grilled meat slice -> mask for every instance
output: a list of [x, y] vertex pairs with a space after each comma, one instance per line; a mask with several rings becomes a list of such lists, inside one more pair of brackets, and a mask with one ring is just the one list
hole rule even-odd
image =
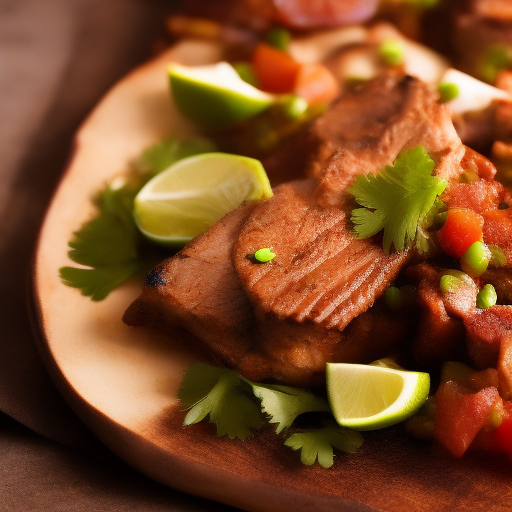
[[236, 367], [249, 348], [252, 342], [250, 332], [254, 325], [254, 317], [251, 305], [241, 286], [231, 260], [231, 248], [242, 223], [253, 209], [253, 205], [246, 205], [232, 212], [219, 221], [213, 228], [190, 243], [175, 256], [166, 260], [150, 272], [146, 279], [143, 290], [139, 298], [128, 308], [123, 317], [124, 322], [132, 326], [147, 326], [163, 330], [167, 330], [177, 327], [186, 329], [200, 340], [202, 345], [209, 353], [209, 358]]
[[[324, 208], [315, 204], [312, 198], [315, 185], [314, 181], [309, 180], [283, 185], [277, 190], [273, 199], [258, 205], [241, 230], [234, 251], [235, 266], [245, 290], [257, 311], [281, 319], [288, 319], [298, 322], [310, 321], [322, 325], [327, 329], [343, 330], [351, 320], [368, 309], [392, 281], [411, 256], [408, 250], [386, 255], [378, 241], [357, 239], [348, 224], [348, 215], [343, 209], [336, 207]], [[262, 247], [272, 247], [277, 256], [270, 264], [262, 265], [255, 264], [247, 257]]]
[[420, 145], [424, 146], [436, 163], [436, 174], [448, 179], [456, 178], [460, 173], [459, 164], [464, 155], [465, 150], [455, 130], [448, 110], [437, 102], [436, 97], [426, 85], [416, 78], [390, 73], [382, 75], [362, 86], [342, 96], [327, 113], [316, 121], [311, 130], [311, 138], [318, 141], [314, 160], [308, 174], [319, 181], [317, 196], [321, 204], [335, 205], [347, 199], [346, 189], [357, 175], [377, 172], [394, 161], [401, 151]]

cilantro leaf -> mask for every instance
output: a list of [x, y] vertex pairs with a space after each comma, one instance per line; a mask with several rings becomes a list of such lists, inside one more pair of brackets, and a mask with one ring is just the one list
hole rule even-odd
[[330, 421], [324, 428], [308, 430], [293, 434], [285, 441], [285, 445], [295, 450], [301, 450], [301, 460], [304, 465], [312, 465], [318, 459], [319, 464], [324, 468], [328, 468], [332, 466], [334, 461], [334, 448], [346, 453], [353, 453], [361, 446], [363, 439], [359, 432], [340, 428]]
[[132, 163], [131, 172], [124, 178], [117, 178], [96, 195], [93, 202], [97, 208], [96, 215], [75, 232], [68, 244], [70, 248], [68, 255], [72, 261], [87, 268], [61, 267], [60, 278], [64, 284], [81, 290], [82, 295], [89, 296], [95, 301], [103, 300], [114, 289], [137, 272], [151, 268], [153, 261], [147, 257], [149, 243], [141, 236], [133, 218], [133, 201], [139, 190], [153, 176], [181, 158], [216, 149], [208, 139], [199, 138], [182, 141], [173, 138], [169, 138], [149, 148]]
[[85, 224], [80, 230], [74, 233], [74, 237], [68, 244], [71, 249], [68, 254], [71, 260], [79, 264], [92, 267], [107, 267], [133, 260], [137, 258], [137, 246], [140, 236], [132, 217], [131, 210], [136, 191], [126, 186], [117, 189], [107, 186], [101, 194], [96, 197], [95, 202], [98, 209], [98, 215]]
[[371, 174], [358, 176], [349, 191], [363, 208], [357, 208], [352, 211], [351, 219], [359, 238], [369, 238], [384, 229], [383, 246], [385, 252], [389, 254], [392, 244], [397, 252], [411, 246], [415, 240], [420, 251], [425, 249], [425, 244], [417, 240], [417, 235], [421, 232], [424, 219], [435, 204], [437, 198], [447, 186], [447, 182], [443, 179], [432, 175], [435, 164], [421, 145], [402, 152], [391, 166], [387, 166], [377, 175]]
[[107, 297], [112, 290], [134, 274], [139, 268], [139, 264], [136, 260], [131, 262], [121, 263], [116, 265], [98, 268], [85, 268], [63, 267], [60, 270], [60, 277], [63, 283], [71, 287], [78, 288], [84, 296], [90, 296], [93, 301], [100, 301]]
[[178, 395], [183, 404], [191, 407], [184, 420], [184, 427], [200, 422], [209, 415], [209, 421], [217, 426], [217, 436], [227, 435], [232, 439], [237, 437], [243, 440], [252, 435], [252, 429], [258, 429], [263, 425], [263, 421], [260, 407], [248, 394], [244, 383], [236, 372], [227, 369], [213, 367], [200, 363], [191, 367], [186, 374]]
[[148, 148], [137, 158], [131, 162], [132, 167], [140, 173], [144, 174], [155, 175], [161, 172], [179, 160], [191, 156], [198, 154], [216, 151], [216, 146], [208, 139], [199, 137], [187, 140], [180, 140], [170, 137]]
[[329, 411], [329, 405], [323, 400], [315, 396], [308, 391], [304, 389], [278, 385], [262, 385], [252, 383], [252, 388], [255, 395], [261, 400], [262, 408], [270, 417], [269, 423], [277, 423], [276, 433], [280, 433], [285, 429], [290, 427], [295, 419], [301, 414], [308, 412], [319, 411]]
[[[269, 423], [277, 423], [276, 433], [280, 433], [286, 428], [290, 427], [299, 414], [310, 412], [321, 412], [330, 411], [328, 404], [306, 390], [287, 386], [259, 384], [246, 379], [233, 370], [215, 367], [202, 363], [196, 363], [187, 370], [178, 393], [178, 397], [182, 404], [190, 409], [182, 425], [187, 426], [200, 422], [209, 416], [209, 421], [216, 424], [218, 436], [227, 435], [231, 438], [245, 439], [252, 434], [252, 429], [260, 428], [263, 424], [262, 410], [270, 417]], [[357, 450], [363, 441], [359, 432], [341, 428], [332, 421], [326, 421], [322, 418], [324, 427], [299, 431], [287, 438], [284, 444], [295, 450], [301, 450], [301, 461], [307, 465], [311, 465], [318, 459], [320, 465], [326, 468], [332, 466], [335, 448], [346, 453], [351, 453]]]

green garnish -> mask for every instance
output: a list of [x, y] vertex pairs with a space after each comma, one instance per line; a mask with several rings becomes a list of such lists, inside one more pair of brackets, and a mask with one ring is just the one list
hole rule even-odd
[[362, 239], [369, 238], [384, 229], [383, 247], [385, 252], [389, 254], [392, 244], [398, 252], [410, 246], [415, 242], [419, 252], [426, 252], [428, 248], [425, 221], [428, 216], [433, 221], [436, 215], [430, 210], [441, 207], [438, 197], [447, 186], [447, 181], [431, 175], [435, 165], [422, 146], [416, 147], [402, 152], [391, 166], [387, 166], [377, 175], [371, 174], [358, 176], [348, 191], [354, 196], [357, 203], [364, 207], [353, 209], [351, 217], [358, 237]]
[[291, 35], [289, 31], [283, 28], [279, 27], [274, 27], [268, 31], [265, 37], [267, 43], [276, 48], [282, 51], [286, 51], [291, 39]]
[[483, 274], [486, 270], [489, 264], [490, 256], [490, 252], [483, 242], [477, 241], [470, 246], [461, 258], [461, 267], [464, 272], [473, 277], [477, 277]]
[[386, 290], [384, 294], [384, 298], [387, 306], [391, 311], [396, 312], [400, 311], [401, 307], [401, 294], [400, 289], [394, 286], [389, 286]]
[[451, 293], [456, 291], [463, 286], [475, 286], [474, 282], [469, 275], [464, 272], [457, 270], [446, 270], [440, 279], [440, 288], [443, 293]]
[[291, 426], [293, 422], [299, 415], [307, 412], [322, 411], [330, 411], [328, 404], [304, 389], [278, 385], [266, 385], [251, 383], [254, 394], [260, 399], [263, 411], [270, 416], [269, 423], [277, 423], [276, 433], [279, 433]]
[[144, 176], [145, 181], [157, 174], [163, 171], [179, 160], [199, 154], [213, 152], [217, 150], [216, 146], [209, 139], [198, 137], [185, 140], [180, 140], [172, 137], [168, 137], [160, 143], [155, 144], [146, 149], [142, 154], [131, 163], [131, 165], [139, 175]]
[[220, 438], [225, 435], [232, 439], [236, 438], [245, 439], [252, 434], [252, 429], [259, 429], [263, 424], [263, 419], [260, 407], [251, 395], [250, 390], [243, 382], [238, 374], [231, 370], [211, 366], [201, 363], [190, 367], [185, 376], [178, 394], [179, 399], [186, 407], [190, 407], [183, 424], [187, 426], [198, 423], [209, 416], [209, 421], [217, 426], [217, 434]]
[[[326, 401], [314, 395], [305, 389], [279, 385], [269, 385], [252, 382], [232, 370], [210, 366], [203, 363], [197, 363], [188, 368], [177, 396], [183, 405], [189, 409], [183, 424], [187, 426], [198, 423], [208, 416], [210, 422], [216, 425], [218, 437], [225, 435], [232, 439], [238, 438], [243, 440], [251, 436], [253, 431], [263, 426], [265, 422], [276, 424], [276, 433], [279, 434], [288, 429], [300, 415], [307, 413], [328, 413], [330, 409]], [[345, 430], [331, 422], [327, 425], [318, 429], [299, 430], [288, 438], [284, 444], [293, 448], [302, 450], [301, 458], [305, 464], [313, 464], [317, 457], [321, 466], [328, 467], [333, 464], [333, 447], [348, 453], [355, 451], [362, 444], [362, 436], [357, 432]]]
[[360, 433], [356, 431], [343, 430], [338, 427], [332, 422], [328, 422], [326, 426], [322, 428], [293, 434], [285, 441], [285, 445], [295, 450], [301, 450], [301, 460], [304, 465], [312, 465], [318, 459], [319, 464], [326, 469], [333, 465], [333, 447], [345, 453], [354, 453], [361, 446], [363, 439]]
[[486, 284], [478, 294], [476, 304], [478, 308], [483, 309], [487, 309], [493, 306], [497, 303], [497, 294], [494, 287], [490, 284]]
[[270, 248], [261, 248], [254, 253], [254, 258], [259, 262], [264, 263], [270, 261], [275, 258], [276, 254], [272, 252]]
[[397, 66], [403, 63], [404, 59], [404, 50], [402, 42], [396, 39], [388, 39], [380, 44], [378, 48], [379, 54], [386, 64], [393, 66]]
[[491, 254], [491, 259], [489, 264], [494, 267], [502, 267], [507, 265], [507, 258], [503, 250], [499, 246], [495, 245], [489, 245], [488, 248]]
[[79, 230], [73, 233], [73, 238], [68, 244], [71, 249], [68, 254], [71, 260], [78, 264], [89, 268], [64, 267], [60, 268], [60, 277], [64, 284], [81, 290], [82, 295], [91, 297], [94, 301], [103, 300], [114, 289], [137, 272], [150, 268], [153, 263], [152, 257], [149, 261], [146, 253], [148, 244], [143, 238], [135, 224], [132, 211], [134, 198], [143, 185], [153, 176], [162, 171], [179, 159], [195, 154], [211, 151], [213, 146], [211, 142], [201, 138], [185, 141], [170, 138], [149, 148], [137, 159], [131, 163], [131, 172], [126, 179], [117, 178], [96, 195], [93, 200], [98, 213]]
[[288, 119], [292, 120], [297, 119], [304, 115], [307, 111], [308, 107], [307, 101], [303, 98], [297, 95], [290, 94], [288, 95], [284, 95], [282, 99], [279, 104], [281, 107], [283, 112]]
[[512, 67], [512, 46], [504, 44], [492, 44], [487, 47], [482, 57], [479, 69], [479, 73], [483, 79], [490, 83], [494, 83], [497, 75], [500, 70]]
[[440, 100], [442, 103], [446, 103], [458, 97], [460, 92], [458, 85], [454, 83], [450, 82], [443, 82], [438, 85], [438, 91], [440, 95]]

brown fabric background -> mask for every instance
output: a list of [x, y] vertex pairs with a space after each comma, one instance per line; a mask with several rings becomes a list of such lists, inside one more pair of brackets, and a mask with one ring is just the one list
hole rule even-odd
[[171, 0], [0, 0], [0, 219], [0, 322], [0, 511], [169, 511], [173, 512], [233, 510], [225, 506], [182, 494], [154, 483], [125, 465], [100, 444], [68, 407], [55, 388], [38, 355], [29, 319], [30, 301], [27, 296], [31, 259], [38, 231], [46, 208], [69, 155], [73, 133], [104, 92], [130, 69], [151, 56], [153, 43], [163, 31], [164, 14], [177, 7]]

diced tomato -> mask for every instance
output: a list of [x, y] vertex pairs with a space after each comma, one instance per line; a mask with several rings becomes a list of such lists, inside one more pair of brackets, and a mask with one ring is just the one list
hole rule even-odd
[[292, 92], [295, 85], [296, 79], [301, 65], [286, 53], [275, 48], [265, 43], [259, 43], [253, 53], [252, 64], [259, 81], [260, 88], [265, 91], [275, 93], [285, 93]]
[[340, 91], [338, 82], [328, 68], [322, 64], [318, 63], [302, 65], [299, 70], [296, 79], [294, 87], [294, 93], [303, 98], [310, 104], [328, 103], [337, 97]]
[[454, 381], [450, 381], [441, 384], [436, 394], [436, 415], [434, 425], [434, 437], [456, 457], [462, 456], [478, 433], [485, 424], [489, 415], [493, 409], [501, 400], [498, 391], [495, 387], [487, 387], [478, 391], [474, 391]]
[[460, 258], [473, 243], [477, 241], [482, 241], [483, 217], [472, 210], [466, 209], [450, 209], [447, 213], [446, 221], [442, 228], [438, 231], [437, 236], [443, 252], [455, 258]]
[[504, 453], [512, 460], [512, 417], [507, 417], [509, 418], [504, 418], [502, 422], [495, 432], [494, 445], [498, 450], [499, 452]]

